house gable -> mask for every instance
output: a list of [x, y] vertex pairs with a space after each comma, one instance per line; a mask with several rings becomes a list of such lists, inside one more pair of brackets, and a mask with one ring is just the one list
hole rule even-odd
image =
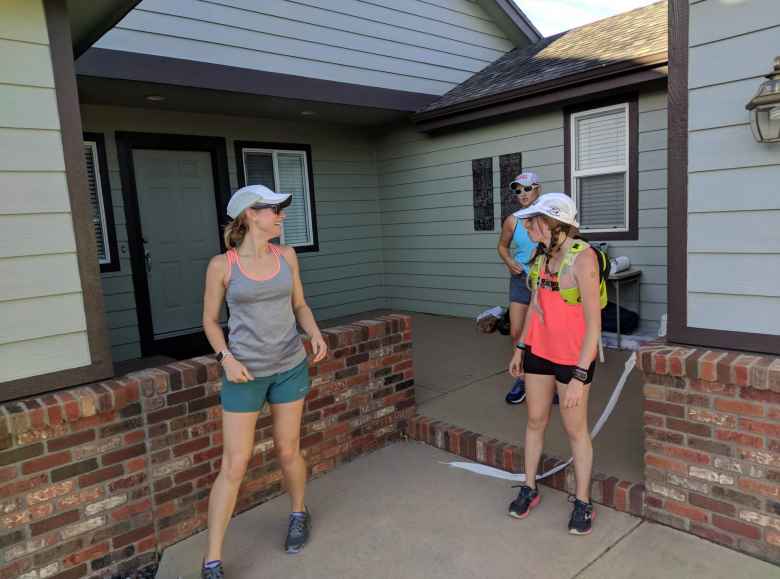
[[436, 3], [406, 0], [400, 2], [347, 0], [336, 7], [329, 3], [313, 0], [301, 2], [270, 0], [261, 4], [247, 0], [223, 0], [207, 3], [190, 0], [144, 0], [95, 45], [101, 49], [206, 63], [262, 72], [331, 81], [340, 83], [430, 95], [444, 94], [515, 47], [520, 39], [529, 40], [524, 34], [507, 36], [507, 16], [499, 24], [479, 3], [463, 0]]

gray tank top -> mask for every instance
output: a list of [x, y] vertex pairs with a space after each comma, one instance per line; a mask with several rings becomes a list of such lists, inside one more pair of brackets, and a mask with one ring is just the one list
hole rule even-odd
[[236, 250], [231, 248], [226, 254], [229, 269], [226, 293], [226, 301], [229, 308], [229, 348], [236, 358], [245, 365], [255, 377], [267, 376], [289, 370], [305, 360], [306, 354], [301, 338], [298, 333], [291, 300], [293, 282], [291, 270], [276, 245], [268, 244], [277, 261], [277, 268], [270, 277], [262, 279], [252, 277], [242, 269]]

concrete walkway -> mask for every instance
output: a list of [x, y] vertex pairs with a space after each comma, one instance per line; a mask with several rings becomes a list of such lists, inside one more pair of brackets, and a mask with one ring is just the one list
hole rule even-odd
[[[289, 505], [287, 497], [280, 497], [236, 517], [229, 528], [225, 552], [227, 579], [412, 579], [591, 578], [643, 578], [700, 577], [709, 579], [762, 578], [776, 576], [776, 567], [685, 534], [598, 506], [594, 533], [587, 537], [572, 537], [565, 532], [570, 508], [563, 494], [544, 488], [542, 503], [529, 519], [520, 522], [506, 516], [506, 507], [514, 492], [506, 482], [450, 468], [440, 462], [452, 460], [453, 456], [426, 445], [404, 441], [349, 463], [310, 484], [307, 501], [315, 518], [312, 541], [300, 555], [288, 556], [281, 550]], [[166, 550], [157, 576], [162, 579], [196, 579], [206, 537], [203, 532]]]

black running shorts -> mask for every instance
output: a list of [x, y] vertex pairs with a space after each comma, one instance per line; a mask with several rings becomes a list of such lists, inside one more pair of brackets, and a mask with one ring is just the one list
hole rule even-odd
[[[534, 355], [529, 347], [526, 351], [523, 358], [523, 369], [525, 374], [551, 375], [555, 376], [556, 381], [563, 384], [567, 384], [571, 381], [575, 365], [561, 365], [544, 358]], [[585, 384], [590, 384], [594, 377], [596, 361], [594, 360], [588, 369], [588, 377]]]

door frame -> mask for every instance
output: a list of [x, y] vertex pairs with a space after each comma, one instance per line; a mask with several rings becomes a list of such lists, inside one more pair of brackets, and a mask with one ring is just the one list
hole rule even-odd
[[140, 339], [141, 352], [143, 356], [166, 355], [176, 358], [183, 358], [206, 353], [211, 351], [205, 336], [202, 332], [158, 340], [154, 339], [152, 312], [142, 237], [141, 219], [132, 151], [136, 149], [209, 152], [211, 157], [212, 173], [215, 196], [214, 200], [218, 227], [216, 233], [220, 247], [224, 251], [220, 226], [228, 221], [226, 208], [230, 195], [230, 185], [228, 168], [226, 139], [222, 137], [117, 131], [115, 135], [127, 224], [128, 241]]

